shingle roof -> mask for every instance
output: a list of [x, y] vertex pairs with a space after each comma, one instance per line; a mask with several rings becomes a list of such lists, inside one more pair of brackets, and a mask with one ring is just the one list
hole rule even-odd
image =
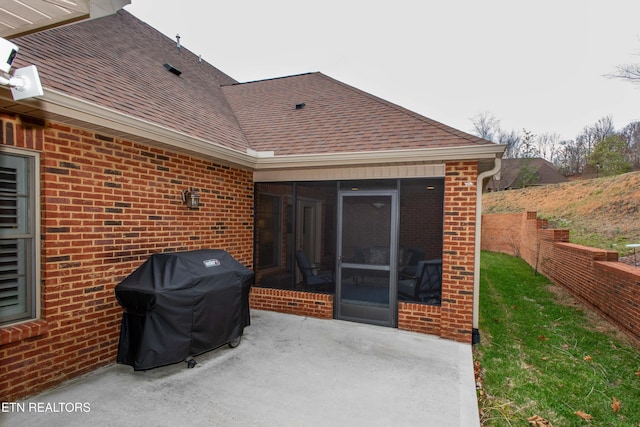
[[[48, 30], [12, 40], [21, 48], [13, 66], [33, 64], [37, 66], [44, 89], [54, 89], [99, 105], [216, 143], [245, 152], [248, 144], [226, 99], [220, 88], [222, 84], [232, 84], [237, 82], [184, 48], [178, 49], [175, 42], [127, 12], [122, 10], [111, 16]], [[182, 72], [180, 76], [173, 75], [164, 66], [166, 62]]]
[[568, 178], [558, 172], [552, 163], [542, 158], [515, 158], [511, 159], [502, 159], [501, 176], [500, 180], [490, 180], [486, 187], [493, 192], [510, 188], [515, 188], [519, 185], [518, 180], [523, 169], [529, 169], [531, 173], [535, 173], [536, 177], [535, 181], [527, 183], [527, 185], [540, 185], [555, 184], [569, 181]]
[[[464, 146], [492, 143], [452, 128], [347, 85], [320, 73], [312, 73], [287, 77], [227, 86], [223, 89], [253, 149], [257, 151], [275, 151], [275, 155], [350, 152]], [[305, 104], [297, 110], [296, 104]]]
[[[43, 86], [130, 116], [244, 153], [250, 148], [256, 151], [274, 151], [276, 155], [373, 152], [391, 150], [465, 147], [492, 143], [432, 120], [319, 73], [312, 73], [240, 84], [184, 48], [178, 49], [177, 43], [122, 9], [114, 15], [28, 35], [14, 40], [21, 50], [14, 66], [34, 64], [38, 67]], [[174, 76], [163, 64], [169, 64], [183, 73]], [[304, 108], [297, 109], [295, 104], [304, 104]]]

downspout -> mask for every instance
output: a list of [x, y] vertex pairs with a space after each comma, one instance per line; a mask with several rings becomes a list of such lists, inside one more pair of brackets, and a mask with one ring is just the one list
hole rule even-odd
[[499, 174], [501, 167], [501, 158], [494, 158], [494, 168], [479, 174], [477, 180], [476, 193], [476, 217], [475, 232], [474, 269], [473, 311], [472, 328], [472, 344], [477, 344], [480, 342], [479, 325], [479, 309], [480, 287], [480, 264], [481, 242], [482, 201], [483, 183], [484, 179]]

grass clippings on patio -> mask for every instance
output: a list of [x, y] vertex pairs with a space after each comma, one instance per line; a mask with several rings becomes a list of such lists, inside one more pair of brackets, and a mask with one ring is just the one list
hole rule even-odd
[[481, 421], [484, 426], [640, 426], [640, 344], [619, 331], [542, 276], [537, 274], [522, 260], [502, 254], [483, 252], [481, 261], [480, 322], [481, 343], [475, 347], [474, 353], [478, 375], [478, 390]]

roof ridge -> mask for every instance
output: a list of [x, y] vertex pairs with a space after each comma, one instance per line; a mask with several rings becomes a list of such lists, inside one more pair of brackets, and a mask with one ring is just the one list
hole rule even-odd
[[289, 78], [302, 76], [316, 74], [323, 74], [319, 72], [307, 72], [303, 73], [283, 76], [270, 78], [253, 80], [245, 82], [238, 82], [231, 84], [221, 85], [221, 87], [225, 87], [243, 85], [247, 84], [264, 82], [285, 79]]
[[488, 143], [492, 143], [492, 142], [460, 130], [454, 128], [435, 120], [415, 112], [392, 102], [386, 100], [363, 90], [357, 88], [320, 72], [317, 73], [317, 74], [352, 91], [357, 92], [375, 101], [385, 105], [414, 118], [434, 126], [446, 132], [460, 137], [474, 143], [479, 143], [480, 141]]
[[[237, 80], [219, 68], [208, 61], [199, 54], [197, 54], [186, 46], [181, 40], [179, 43], [179, 50], [184, 51], [195, 59], [206, 64], [214, 69], [221, 74], [222, 74], [229, 79], [237, 82]], [[119, 14], [123, 14], [129, 15], [129, 17], [137, 21], [146, 27], [151, 31], [155, 32], [162, 36], [166, 38], [168, 42], [176, 43], [176, 41], [170, 37], [141, 19], [134, 15], [130, 12], [124, 9], [121, 9], [115, 13]], [[221, 84], [218, 86], [222, 86]]]

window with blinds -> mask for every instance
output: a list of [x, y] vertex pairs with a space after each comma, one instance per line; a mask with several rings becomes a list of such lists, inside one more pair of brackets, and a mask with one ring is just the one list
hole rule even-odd
[[34, 227], [31, 207], [34, 202], [30, 184], [35, 179], [33, 163], [33, 158], [29, 156], [9, 154], [2, 152], [0, 156], [0, 324], [35, 317], [33, 296], [35, 284], [33, 278], [34, 260], [33, 245], [34, 237], [33, 233]]

